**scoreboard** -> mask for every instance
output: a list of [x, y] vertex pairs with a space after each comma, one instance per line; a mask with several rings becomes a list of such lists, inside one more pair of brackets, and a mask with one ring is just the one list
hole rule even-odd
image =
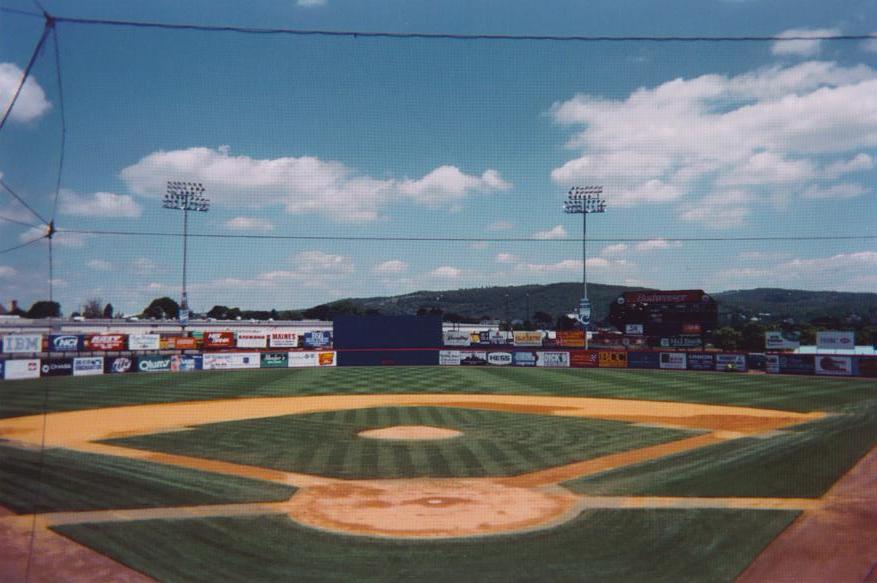
[[647, 336], [650, 344], [671, 348], [692, 348], [702, 344], [703, 336], [711, 332], [717, 327], [718, 309], [716, 301], [702, 290], [685, 290], [657, 291], [651, 290], [622, 293], [610, 306], [609, 322], [626, 334]]

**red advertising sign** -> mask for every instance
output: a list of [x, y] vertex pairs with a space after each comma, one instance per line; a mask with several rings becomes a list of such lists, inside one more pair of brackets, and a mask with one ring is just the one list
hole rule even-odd
[[623, 300], [618, 303], [636, 304], [641, 303], [696, 303], [709, 301], [709, 297], [701, 290], [678, 290], [676, 291], [655, 291], [627, 292], [622, 295]]
[[99, 334], [87, 336], [85, 340], [85, 349], [88, 351], [117, 351], [126, 350], [127, 344], [127, 336], [123, 334]]
[[197, 349], [197, 340], [193, 337], [168, 337], [166, 340], [166, 347], [170, 349]]
[[235, 347], [235, 337], [233, 332], [224, 331], [222, 332], [204, 332], [203, 339], [203, 344], [205, 348], [214, 348]]
[[562, 331], [558, 330], [556, 333], [556, 343], [558, 346], [571, 347], [584, 347], [585, 343], [584, 330], [576, 330]]
[[580, 368], [593, 368], [598, 366], [599, 362], [598, 352], [590, 350], [583, 350], [579, 351], [570, 351], [570, 366]]
[[699, 334], [702, 332], [702, 328], [700, 324], [696, 323], [683, 323], [681, 328], [682, 334]]

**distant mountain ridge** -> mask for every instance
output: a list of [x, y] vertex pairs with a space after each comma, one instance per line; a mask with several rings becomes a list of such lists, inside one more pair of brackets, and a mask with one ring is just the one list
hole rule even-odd
[[[348, 308], [355, 307], [359, 311], [375, 311], [389, 315], [415, 314], [420, 310], [439, 310], [472, 319], [523, 320], [527, 317], [528, 300], [530, 319], [538, 310], [554, 317], [574, 311], [582, 294], [582, 283], [553, 283], [542, 285], [501, 286], [432, 291], [419, 291], [403, 295], [344, 299], [305, 311], [344, 306]], [[851, 317], [859, 317], [866, 321], [877, 319], [877, 293], [791, 290], [776, 288], [757, 288], [710, 293], [719, 303], [720, 317], [728, 318], [732, 315], [743, 317], [757, 317], [765, 321], [791, 319], [798, 322], [824, 318], [841, 319]], [[603, 320], [608, 314], [610, 304], [623, 292], [655, 289], [593, 283], [588, 285], [589, 298], [593, 306], [593, 315], [596, 320]]]

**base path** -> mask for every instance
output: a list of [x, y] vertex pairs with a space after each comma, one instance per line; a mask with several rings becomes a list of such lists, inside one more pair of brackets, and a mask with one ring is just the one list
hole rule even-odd
[[877, 582], [877, 446], [825, 494], [821, 507], [804, 514], [771, 543], [741, 575], [735, 583], [866, 583]]

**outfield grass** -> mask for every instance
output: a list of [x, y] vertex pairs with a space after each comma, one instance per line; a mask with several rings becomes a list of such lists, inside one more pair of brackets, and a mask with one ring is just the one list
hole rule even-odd
[[877, 380], [806, 377], [618, 369], [539, 369], [486, 367], [343, 367], [308, 369], [272, 369], [239, 371], [110, 375], [91, 377], [51, 377], [33, 381], [3, 381], [0, 386], [0, 418], [42, 413], [135, 404], [242, 397], [336, 394], [444, 392], [449, 393], [495, 393], [606, 397], [749, 406], [797, 411], [832, 410], [873, 396], [877, 390]]
[[563, 485], [576, 492], [586, 494], [622, 495], [694, 496], [811, 497], [820, 497], [867, 452], [877, 444], [877, 398], [850, 406], [835, 415], [799, 426], [771, 437], [738, 439], [568, 482]]
[[[419, 477], [474, 477], [515, 475], [689, 437], [698, 432], [640, 426], [618, 421], [574, 418], [449, 407], [425, 407], [379, 407], [283, 416], [200, 425], [190, 430], [108, 440], [111, 444], [310, 474], [350, 479]], [[450, 440], [393, 442], [357, 437], [360, 431], [397, 425], [426, 425], [458, 430], [464, 433]]]
[[0, 445], [0, 504], [18, 513], [157, 507], [266, 501], [282, 501], [290, 498], [295, 491], [294, 487], [231, 476], [221, 475], [140, 461], [61, 449], [47, 449], [44, 453]]
[[586, 512], [569, 523], [550, 530], [527, 534], [441, 542], [392, 541], [335, 535], [302, 527], [284, 517], [195, 519], [86, 524], [55, 527], [56, 531], [161, 581], [335, 582], [382, 583], [389, 581], [508, 583], [541, 581], [615, 583], [719, 583], [733, 581], [759, 551], [796, 517], [794, 511], [694, 510], [627, 510]]

